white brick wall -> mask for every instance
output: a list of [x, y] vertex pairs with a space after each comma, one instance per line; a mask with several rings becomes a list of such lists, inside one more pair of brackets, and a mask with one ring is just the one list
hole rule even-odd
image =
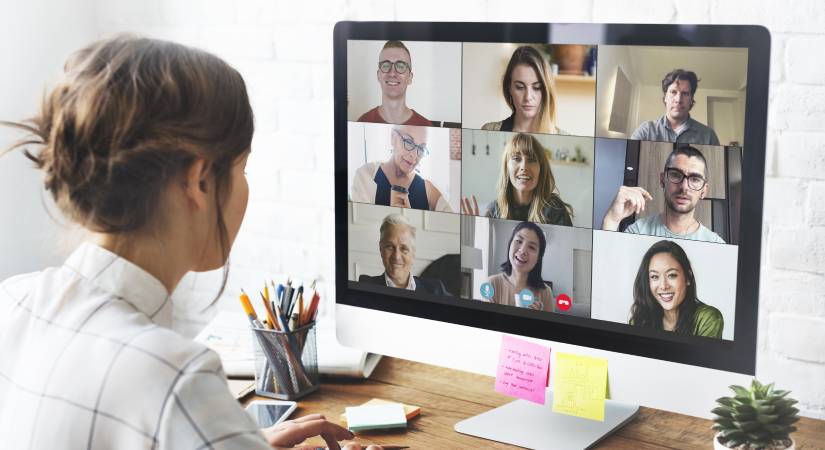
[[[229, 293], [244, 285], [253, 286], [275, 272], [332, 281], [334, 277], [332, 237], [332, 27], [336, 20], [576, 21], [698, 23], [749, 23], [767, 25], [773, 36], [763, 271], [760, 308], [758, 376], [793, 391], [806, 415], [825, 418], [825, 180], [825, 65], [821, 58], [825, 44], [825, 4], [820, 0], [778, 2], [771, 0], [639, 0], [625, 3], [611, 0], [559, 0], [551, 2], [531, 0], [473, 0], [450, 2], [440, 0], [380, 1], [376, 0], [296, 1], [153, 0], [144, 2], [98, 0], [97, 14], [101, 32], [136, 31], [203, 46], [228, 59], [242, 71], [250, 86], [260, 134], [256, 137], [250, 178], [253, 190], [248, 215], [233, 253]], [[183, 286], [181, 296], [211, 292], [203, 280], [218, 277], [206, 275]], [[237, 308], [233, 297], [224, 307]]]

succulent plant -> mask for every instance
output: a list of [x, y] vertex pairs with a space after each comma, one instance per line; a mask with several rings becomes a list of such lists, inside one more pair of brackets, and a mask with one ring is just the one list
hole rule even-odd
[[732, 397], [723, 397], [716, 400], [719, 406], [710, 411], [716, 416], [712, 428], [719, 432], [718, 438], [720, 443], [730, 448], [764, 449], [785, 448], [791, 444], [789, 434], [797, 429], [792, 425], [800, 419], [796, 414], [800, 411], [793, 406], [797, 401], [787, 397], [790, 391], [772, 389], [775, 384], [763, 385], [754, 378], [750, 389], [734, 385], [729, 387], [736, 395]]

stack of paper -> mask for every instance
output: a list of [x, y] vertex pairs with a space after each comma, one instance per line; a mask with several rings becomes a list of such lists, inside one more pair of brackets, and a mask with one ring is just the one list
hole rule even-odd
[[407, 422], [403, 406], [397, 402], [387, 404], [379, 404], [346, 408], [347, 428], [351, 431], [360, 431], [377, 429], [400, 428], [406, 428]]

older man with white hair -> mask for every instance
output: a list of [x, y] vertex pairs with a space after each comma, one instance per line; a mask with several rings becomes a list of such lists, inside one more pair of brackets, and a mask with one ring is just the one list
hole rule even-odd
[[380, 227], [379, 251], [385, 271], [382, 275], [375, 276], [361, 275], [358, 281], [420, 292], [444, 295], [450, 295], [441, 281], [436, 279], [429, 279], [412, 276], [411, 270], [415, 259], [415, 236], [416, 230], [403, 215], [395, 213], [385, 217]]

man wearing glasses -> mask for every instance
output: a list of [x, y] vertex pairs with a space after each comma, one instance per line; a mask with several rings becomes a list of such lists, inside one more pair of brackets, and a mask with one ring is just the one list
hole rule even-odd
[[689, 144], [702, 144], [719, 145], [719, 140], [714, 130], [690, 117], [690, 112], [695, 103], [694, 97], [698, 86], [698, 76], [692, 71], [676, 69], [666, 75], [662, 81], [663, 101], [665, 108], [665, 114], [657, 120], [644, 122], [632, 134], [631, 139], [649, 141], [675, 142]]
[[390, 131], [391, 152], [388, 160], [381, 162], [368, 162], [355, 171], [350, 199], [354, 202], [445, 212], [453, 212], [448, 202], [434, 184], [417, 173], [416, 169], [421, 161], [430, 154], [427, 145], [427, 128], [407, 125], [394, 125]]
[[[706, 241], [718, 243], [725, 243], [722, 238], [699, 222], [695, 215], [695, 208], [698, 202], [706, 196], [708, 191], [706, 161], [702, 153], [696, 148], [689, 146], [680, 146], [672, 151], [668, 157], [663, 171], [660, 175], [660, 184], [663, 189], [665, 204], [664, 212], [637, 220], [623, 231], [630, 233], [650, 235], [669, 238], [675, 238]], [[652, 196], [645, 189], [638, 187], [621, 186], [612, 204], [603, 220], [602, 230], [617, 231], [621, 221], [633, 214], [638, 214], [645, 210], [646, 201], [652, 200]]]
[[406, 46], [400, 41], [386, 41], [379, 55], [377, 78], [382, 94], [382, 104], [365, 113], [358, 118], [359, 122], [387, 123], [423, 126], [431, 126], [431, 122], [406, 105], [406, 92], [413, 79], [410, 53]]

